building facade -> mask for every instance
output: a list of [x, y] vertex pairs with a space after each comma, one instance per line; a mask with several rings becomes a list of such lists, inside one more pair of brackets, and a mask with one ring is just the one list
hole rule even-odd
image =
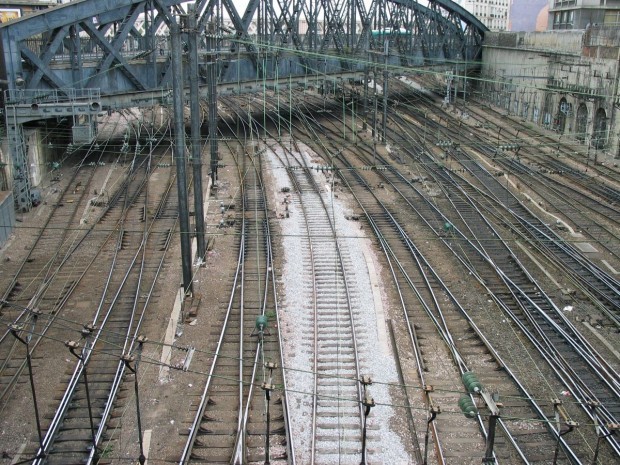
[[23, 17], [36, 12], [50, 7], [56, 5], [57, 1], [45, 0], [36, 1], [32, 0], [0, 0], [0, 23], [4, 23], [14, 19]]
[[620, 25], [620, 0], [550, 0], [549, 9], [548, 28], [553, 30], [572, 29], [585, 29], [589, 25], [594, 26], [603, 24], [609, 26], [616, 26]]
[[482, 67], [482, 94], [495, 105], [503, 108], [509, 113], [573, 139], [590, 150], [603, 151], [614, 157], [619, 157], [620, 107], [619, 84], [620, 28], [600, 25], [583, 30], [535, 32], [531, 33], [490, 33], [485, 36]]
[[475, 16], [486, 26], [492, 31], [504, 31], [509, 30], [511, 0], [456, 0], [457, 3]]

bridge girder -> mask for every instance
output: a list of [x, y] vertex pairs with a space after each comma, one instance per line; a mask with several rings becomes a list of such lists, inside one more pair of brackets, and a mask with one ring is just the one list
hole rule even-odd
[[[218, 75], [221, 82], [256, 78], [363, 69], [369, 59], [384, 62], [376, 55], [383, 52], [385, 39], [390, 43], [390, 55], [397, 57], [390, 64], [413, 67], [464, 61], [474, 62], [478, 59], [485, 27], [473, 16], [449, 0], [435, 0], [426, 7], [412, 0], [374, 0], [368, 8], [362, 0], [249, 0], [241, 15], [231, 0], [204, 0], [197, 3], [198, 31], [203, 34], [202, 47], [206, 47], [204, 34], [212, 35], [218, 52]], [[102, 95], [171, 87], [169, 40], [164, 25], [181, 12], [180, 0], [77, 0], [0, 26], [4, 71], [10, 91], [51, 89], [62, 93], [66, 89], [99, 88]], [[207, 73], [200, 73], [204, 82]]]
[[[73, 112], [74, 124], [82, 118], [92, 118], [102, 109], [101, 100], [114, 107], [120, 107], [128, 94], [150, 95], [172, 87], [172, 54], [170, 38], [165, 30], [178, 21], [185, 34], [198, 32], [205, 62], [198, 69], [199, 79], [205, 84], [208, 76], [207, 67], [215, 62], [219, 83], [260, 80], [264, 82], [280, 77], [315, 77], [335, 73], [360, 73], [377, 64], [408, 68], [439, 65], [458, 66], [478, 60], [485, 27], [475, 18], [450, 0], [433, 0], [426, 7], [413, 0], [373, 0], [368, 8], [363, 0], [249, 0], [241, 16], [231, 0], [199, 0], [195, 5], [196, 31], [189, 31], [186, 12], [180, 6], [182, 0], [75, 0], [0, 26], [1, 70], [8, 84], [5, 98], [8, 137], [13, 169], [13, 187], [15, 202], [19, 210], [28, 210], [31, 206], [29, 162], [22, 125], [45, 111], [51, 117], [81, 108], [82, 114]], [[100, 101], [90, 98], [96, 93]]]

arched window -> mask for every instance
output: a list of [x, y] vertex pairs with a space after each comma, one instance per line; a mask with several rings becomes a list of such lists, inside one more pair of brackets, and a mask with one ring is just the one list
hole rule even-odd
[[588, 111], [586, 105], [583, 103], [581, 103], [578, 108], [576, 118], [576, 137], [580, 142], [585, 142], [586, 138]]
[[567, 117], [572, 113], [572, 105], [568, 103], [566, 99], [562, 98], [559, 103], [557, 113], [554, 122], [554, 129], [556, 130], [561, 134], [563, 134], [565, 130]]
[[605, 110], [600, 108], [595, 112], [594, 123], [592, 138], [592, 146], [596, 149], [600, 149], [604, 148], [606, 144], [607, 134], [607, 118]]
[[552, 95], [548, 93], [545, 97], [544, 105], [543, 110], [543, 120], [542, 124], [547, 127], [551, 125], [552, 121]]

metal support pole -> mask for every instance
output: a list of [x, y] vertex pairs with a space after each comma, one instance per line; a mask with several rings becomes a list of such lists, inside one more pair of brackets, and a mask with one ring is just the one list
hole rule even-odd
[[[43, 439], [37, 400], [33, 374], [31, 357], [29, 345], [32, 336], [32, 332], [25, 338], [19, 337], [19, 332], [23, 330], [23, 326], [19, 325], [10, 325], [10, 333], [20, 342], [26, 347], [26, 357], [29, 374], [30, 385], [33, 398], [33, 403], [39, 443], [39, 450], [41, 451], [35, 458], [37, 459], [44, 458], [46, 455], [44, 450]], [[36, 320], [39, 313], [37, 311], [33, 313], [33, 320], [32, 327], [33, 331], [36, 323]]]
[[389, 41], [387, 38], [384, 43], [384, 61], [383, 84], [383, 119], [382, 123], [383, 127], [382, 140], [385, 144], [387, 142], [386, 138], [387, 132], [387, 107], [388, 101], [387, 97], [388, 93], [388, 71], [387, 67], [388, 63]]
[[367, 465], [366, 451], [367, 433], [367, 418], [371, 410], [371, 408], [375, 406], [374, 398], [368, 396], [367, 391], [367, 386], [373, 383], [369, 376], [362, 376], [360, 382], [363, 387], [363, 395], [362, 404], [364, 407], [364, 413], [362, 435], [362, 453], [360, 465]]
[[202, 167], [200, 133], [201, 122], [198, 77], [198, 67], [197, 20], [196, 16], [195, 5], [189, 4], [189, 32], [188, 38], [189, 54], [190, 104], [191, 126], [192, 158], [193, 177], [194, 191], [195, 231], [197, 242], [197, 253], [198, 259], [202, 264], [206, 254], [202, 178]]
[[76, 87], [79, 89], [83, 87], [82, 76], [83, 69], [82, 60], [82, 54], [80, 48], [80, 40], [79, 33], [75, 25], [71, 25], [69, 31], [71, 42], [71, 53], [70, 57], [72, 72], [72, 77]]
[[[210, 168], [212, 184], [214, 185], [217, 179], [218, 163], [218, 151], [217, 130], [218, 122], [217, 99], [217, 84], [215, 44], [216, 44], [215, 35], [215, 31], [207, 32], [206, 40], [207, 50], [211, 53], [207, 55], [208, 85], [208, 112], [210, 151]], [[242, 44], [238, 44], [239, 50]]]
[[373, 140], [376, 146], [377, 128], [377, 116], [378, 108], [377, 110], [378, 105], [377, 94], [377, 74], [376, 69], [373, 73], [374, 98], [373, 119], [373, 123], [372, 132]]
[[12, 169], [13, 181], [13, 194], [16, 211], [23, 213], [29, 211], [32, 207], [31, 189], [30, 168], [23, 125], [17, 116], [17, 111], [15, 106], [7, 105], [5, 109], [6, 113], [6, 137], [13, 165]]
[[363, 110], [363, 124], [362, 128], [365, 132], [367, 128], [368, 108], [368, 95], [369, 73], [369, 69], [367, 64], [364, 71], [364, 87]]
[[265, 445], [265, 458], [264, 465], [270, 465], [270, 446], [269, 442], [270, 434], [270, 394], [274, 387], [272, 383], [273, 377], [273, 369], [277, 367], [277, 363], [269, 362], [265, 363], [265, 367], [269, 369], [269, 379], [268, 383], [263, 383], [262, 387], [265, 392], [266, 408], [266, 422]]
[[465, 66], [463, 74], [463, 109], [465, 112], [466, 96], [467, 76], [467, 62], [465, 62]]
[[265, 391], [266, 405], [267, 406], [266, 413], [266, 422], [265, 445], [265, 459], [264, 464], [269, 465], [270, 463], [269, 439], [270, 433], [270, 397], [271, 387], [267, 387], [267, 385], [264, 386]]
[[184, 295], [191, 294], [193, 289], [191, 268], [192, 264], [191, 253], [187, 188], [185, 145], [184, 114], [183, 89], [183, 82], [181, 48], [180, 27], [177, 22], [171, 22], [170, 29], [172, 50], [171, 50], [173, 82], [173, 103], [174, 125], [174, 152], [177, 174], [177, 185], [179, 204], [179, 216], [181, 251]]
[[435, 419], [437, 415], [438, 411], [439, 410], [433, 407], [432, 407], [430, 411], [431, 416], [427, 422], [427, 425], [425, 435], [425, 441], [424, 454], [423, 465], [427, 465], [428, 461], [428, 446], [430, 435], [430, 426], [431, 424]]
[[458, 80], [458, 72], [459, 71], [455, 70], [455, 75], [454, 90], [454, 105], [456, 108], [457, 100]]
[[148, 339], [142, 335], [137, 338], [138, 345], [137, 352], [137, 356], [135, 360], [135, 368], [130, 367], [135, 358], [129, 355], [123, 355], [122, 360], [129, 371], [130, 370], [134, 375], [134, 389], [136, 400], [136, 408], [137, 418], [138, 436], [140, 452], [139, 461], [140, 465], [144, 465], [146, 461], [146, 457], [144, 453], [142, 431], [139, 396], [138, 375], [138, 366], [141, 359], [141, 354], [143, 349], [143, 345]]
[[486, 447], [485, 456], [483, 460], [483, 463], [493, 464], [495, 461], [493, 450], [494, 446], [495, 432], [498, 416], [493, 414], [489, 416], [488, 433]]
[[88, 325], [83, 328], [82, 334], [85, 338], [85, 344], [81, 354], [76, 352], [79, 347], [79, 343], [72, 341], [66, 341], [65, 345], [70, 351], [80, 362], [82, 364], [86, 397], [88, 407], [88, 411], [91, 433], [91, 439], [93, 450], [93, 462], [96, 464], [99, 458], [99, 453], [96, 441], [96, 432], [92, 412], [92, 407], [90, 397], [89, 385], [87, 373], [87, 368], [85, 362], [85, 353], [88, 349], [88, 337], [94, 328], [93, 326]]

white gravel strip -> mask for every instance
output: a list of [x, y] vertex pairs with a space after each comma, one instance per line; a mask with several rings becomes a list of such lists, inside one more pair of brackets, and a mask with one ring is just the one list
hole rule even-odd
[[[264, 154], [269, 166], [268, 174], [271, 178], [271, 205], [275, 205], [281, 228], [284, 262], [282, 266], [281, 289], [284, 301], [280, 302], [280, 321], [282, 326], [284, 345], [283, 350], [287, 369], [288, 395], [290, 409], [292, 438], [295, 442], [297, 464], [309, 463], [310, 458], [313, 378], [313, 326], [311, 281], [307, 277], [310, 272], [310, 260], [302, 209], [298, 205], [298, 196], [293, 191], [287, 174], [273, 152], [268, 151]], [[376, 293], [382, 287], [379, 275], [373, 276], [372, 285], [364, 252], [374, 254], [369, 248], [362, 246], [367, 240], [358, 222], [344, 219], [350, 213], [340, 200], [331, 194], [331, 186], [327, 184], [323, 173], [314, 173], [319, 185], [325, 185], [325, 197], [334, 215], [341, 246], [351, 282], [355, 287], [352, 291], [361, 373], [370, 376], [374, 382], [389, 383], [399, 383], [392, 354], [386, 351], [386, 337], [382, 308], [375, 309], [376, 297], [373, 293], [373, 284]], [[412, 463], [398, 435], [390, 429], [390, 419], [396, 413], [394, 408], [378, 405], [372, 409], [368, 419], [368, 463], [399, 464]], [[382, 404], [393, 403], [386, 385], [374, 384], [367, 389], [376, 402]], [[307, 147], [303, 147], [304, 155], [311, 166], [318, 166], [320, 158]], [[342, 463], [342, 457], [334, 456], [333, 463]], [[284, 187], [291, 189], [289, 193], [281, 192]], [[341, 446], [347, 450], [349, 445], [345, 442]], [[371, 258], [374, 263], [378, 263], [375, 256]], [[377, 325], [378, 312], [381, 323]]]

